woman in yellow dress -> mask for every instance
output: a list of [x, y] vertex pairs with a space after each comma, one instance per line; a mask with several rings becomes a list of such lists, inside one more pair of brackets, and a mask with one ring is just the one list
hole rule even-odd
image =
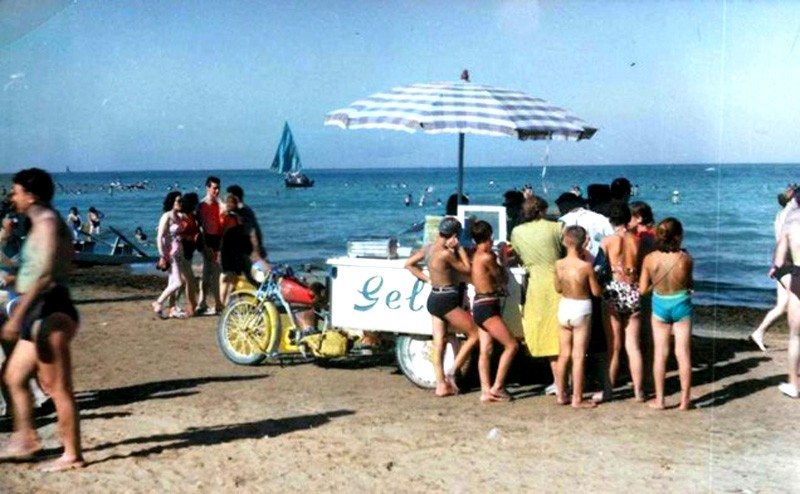
[[[555, 262], [562, 257], [562, 223], [545, 220], [548, 204], [544, 199], [534, 196], [526, 199], [523, 205], [522, 217], [523, 223], [514, 228], [510, 238], [513, 250], [520, 259], [526, 270], [528, 278], [523, 315], [523, 323], [525, 342], [533, 357], [549, 357], [551, 368], [555, 376], [555, 363], [559, 352], [558, 339], [559, 324], [557, 314], [560, 296], [554, 288]], [[551, 385], [547, 391], [554, 392], [555, 388]]]

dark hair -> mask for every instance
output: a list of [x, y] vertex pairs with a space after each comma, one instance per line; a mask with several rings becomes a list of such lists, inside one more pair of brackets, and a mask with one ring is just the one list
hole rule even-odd
[[74, 206], [69, 209], [70, 214], [71, 213], [78, 214], [79, 212], [77, 208], [77, 207]]
[[563, 236], [567, 243], [574, 246], [582, 247], [586, 241], [587, 235], [586, 229], [579, 225], [570, 225], [565, 228], [563, 232]]
[[528, 198], [523, 202], [522, 209], [522, 221], [527, 222], [539, 219], [543, 217], [545, 212], [547, 211], [548, 205], [547, 201], [540, 197], [535, 195]]
[[582, 207], [586, 204], [583, 198], [577, 195], [572, 192], [565, 192], [560, 195], [555, 201], [558, 208], [562, 215], [567, 213], [574, 209]]
[[163, 203], [163, 211], [166, 212], [172, 210], [174, 203], [177, 198], [181, 196], [181, 192], [177, 191], [170, 191], [166, 196]]
[[509, 208], [520, 208], [525, 200], [524, 194], [520, 191], [514, 190], [509, 190], [504, 193], [504, 200], [503, 205]]
[[35, 196], [41, 202], [49, 206], [53, 198], [55, 189], [52, 178], [49, 173], [39, 168], [30, 168], [21, 170], [14, 175], [12, 182], [21, 186], [26, 191]]
[[238, 185], [232, 185], [228, 187], [227, 186], [226, 192], [235, 196], [236, 196], [239, 202], [243, 202], [244, 196], [244, 192], [242, 187]]
[[186, 213], [194, 213], [199, 203], [199, 197], [197, 193], [193, 192], [190, 192], [183, 195], [183, 205], [182, 210]]
[[791, 199], [792, 198], [788, 197], [785, 193], [779, 193], [777, 196], [778, 204], [779, 202], [780, 207], [784, 207], [788, 204]]
[[492, 239], [493, 230], [491, 224], [486, 221], [482, 220], [478, 220], [471, 224], [470, 233], [473, 240], [475, 244], [479, 244]]
[[610, 223], [614, 226], [626, 225], [630, 222], [631, 216], [631, 209], [625, 202], [619, 201], [612, 201], [608, 210], [608, 216]]
[[621, 200], [625, 201], [630, 197], [631, 193], [631, 184], [629, 180], [623, 177], [621, 177], [613, 180], [610, 186], [610, 194], [612, 199]]
[[661, 221], [658, 226], [656, 232], [656, 243], [658, 251], [667, 252], [676, 252], [680, 250], [683, 233], [683, 228], [681, 222], [675, 218], [669, 217]]
[[221, 183], [221, 182], [219, 178], [215, 176], [208, 176], [205, 183], [206, 187], [210, 186], [212, 183], [218, 185], [218, 187]]
[[458, 194], [454, 192], [448, 199], [446, 205], [446, 210], [445, 215], [449, 216], [453, 216], [457, 215], [457, 209], [459, 204], [465, 205], [469, 204], [469, 199], [466, 195], [462, 194], [460, 202], [458, 199]]
[[651, 207], [646, 202], [640, 201], [636, 201], [629, 204], [631, 216], [638, 216], [641, 218], [641, 222], [646, 225], [651, 225], [654, 221], [653, 213]]

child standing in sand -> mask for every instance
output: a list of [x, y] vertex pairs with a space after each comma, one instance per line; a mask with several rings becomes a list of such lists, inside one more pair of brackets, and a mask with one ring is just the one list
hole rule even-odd
[[[556, 395], [558, 403], [563, 405], [570, 404], [575, 408], [591, 408], [596, 406], [594, 401], [583, 401], [584, 365], [585, 357], [591, 333], [592, 298], [601, 296], [601, 288], [595, 276], [592, 263], [587, 261], [587, 232], [583, 227], [576, 225], [566, 227], [563, 234], [563, 244], [567, 250], [566, 257], [556, 262], [555, 290], [562, 294], [558, 310], [558, 318], [560, 326], [559, 337], [559, 355], [556, 366]], [[573, 389], [571, 401], [567, 397], [567, 370], [572, 360], [572, 371]]]
[[[418, 265], [426, 256], [426, 250], [420, 250], [409, 258], [405, 266], [414, 276], [426, 283], [431, 282], [431, 291], [427, 303], [427, 308], [432, 317], [434, 352], [433, 359], [437, 384], [435, 392], [437, 396], [447, 396], [457, 394], [458, 389], [455, 383], [455, 371], [461, 368], [472, 350], [479, 341], [478, 330], [469, 313], [462, 308], [463, 292], [459, 277], [469, 275], [471, 269], [469, 259], [465, 250], [459, 243], [459, 236], [461, 225], [458, 220], [452, 217], [444, 217], [439, 226], [439, 236], [427, 251], [429, 276], [426, 276]], [[454, 367], [446, 373], [443, 368], [443, 361], [446, 342], [446, 322], [458, 332], [466, 334], [467, 338], [462, 344], [454, 360]]]
[[691, 346], [692, 312], [691, 291], [693, 283], [693, 258], [681, 248], [683, 230], [681, 222], [674, 218], [667, 218], [659, 223], [656, 233], [656, 250], [645, 257], [640, 278], [640, 290], [643, 295], [652, 291], [652, 326], [654, 346], [654, 361], [653, 368], [656, 397], [650, 404], [652, 408], [661, 410], [665, 408], [664, 389], [666, 366], [669, 355], [671, 334], [675, 334], [675, 353], [678, 363], [681, 392], [680, 410], [690, 409], [691, 367]]
[[[507, 275], [497, 262], [497, 257], [492, 250], [492, 227], [487, 221], [479, 220], [472, 224], [470, 232], [476, 246], [471, 271], [472, 281], [475, 291], [472, 308], [474, 321], [480, 329], [479, 333], [480, 349], [478, 366], [481, 389], [480, 402], [487, 403], [510, 400], [511, 398], [504, 388], [506, 376], [519, 346], [517, 341], [510, 333], [502, 318], [501, 301], [506, 292]], [[500, 357], [494, 384], [491, 383], [490, 366], [493, 338], [503, 345], [503, 351]]]

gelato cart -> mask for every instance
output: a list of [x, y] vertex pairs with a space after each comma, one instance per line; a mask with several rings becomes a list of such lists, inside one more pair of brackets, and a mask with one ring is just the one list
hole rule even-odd
[[[408, 379], [422, 387], [435, 387], [435, 380], [432, 356], [432, 331], [431, 316], [425, 307], [431, 286], [419, 280], [404, 268], [406, 259], [394, 253], [399, 249], [386, 249], [386, 258], [378, 258], [375, 249], [349, 249], [350, 255], [328, 259], [330, 282], [330, 322], [332, 327], [392, 334], [396, 340], [396, 359], [401, 370]], [[524, 298], [525, 271], [522, 267], [509, 268], [508, 294], [503, 309], [503, 318], [512, 333], [519, 338], [523, 337], [521, 309]], [[460, 206], [458, 216], [464, 228], [463, 245], [469, 245], [468, 225], [477, 218], [489, 221], [493, 226], [496, 245], [507, 240], [505, 208], [492, 206]], [[448, 339], [445, 367], [451, 365], [459, 344], [458, 338], [452, 334]], [[371, 251], [368, 258], [359, 251]], [[469, 285], [468, 296], [472, 298], [473, 290]]]

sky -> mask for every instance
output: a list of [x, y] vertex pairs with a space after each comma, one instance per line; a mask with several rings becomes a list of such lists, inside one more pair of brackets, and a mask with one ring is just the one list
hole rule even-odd
[[290, 122], [305, 168], [379, 168], [453, 166], [457, 160], [457, 136], [375, 130], [346, 130], [322, 125], [326, 114], [371, 94], [410, 83], [454, 80], [468, 68], [472, 82], [519, 90], [567, 109], [600, 130], [590, 141], [546, 143], [467, 135], [465, 161], [468, 166], [525, 166], [548, 159], [550, 164], [800, 163], [800, 132], [796, 121], [800, 103], [800, 2], [566, 1], [347, 0], [265, 1], [1, 0], [0, 15], [0, 173], [34, 165], [55, 171], [210, 169], [269, 167], [285, 121]]

